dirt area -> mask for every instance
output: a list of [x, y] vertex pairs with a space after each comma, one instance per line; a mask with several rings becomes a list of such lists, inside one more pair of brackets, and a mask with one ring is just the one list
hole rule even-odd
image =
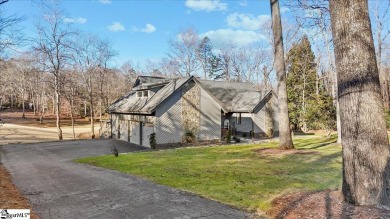
[[[6, 110], [0, 111], [0, 118], [4, 124], [0, 125], [0, 145], [9, 144], [13, 144], [45, 142], [58, 140], [58, 132], [56, 128], [56, 120], [55, 115], [49, 115], [45, 116], [44, 123], [40, 125], [39, 116], [30, 111], [26, 111], [25, 118], [22, 118], [22, 109], [8, 109]], [[89, 139], [91, 130], [90, 123], [86, 119], [78, 118], [75, 123], [75, 139]], [[61, 121], [61, 127], [64, 141], [74, 139], [70, 118], [64, 117]], [[95, 135], [99, 136], [100, 123], [96, 122], [95, 125]]]
[[320, 153], [318, 151], [306, 150], [298, 150], [294, 149], [290, 150], [281, 150], [274, 148], [260, 148], [262, 149], [258, 149], [252, 150], [255, 152], [261, 154], [273, 154], [278, 155], [295, 154], [316, 154]]
[[30, 209], [31, 214], [30, 218], [35, 219], [39, 219], [38, 215], [33, 212], [30, 204], [27, 198], [21, 194], [19, 190], [13, 185], [11, 176], [10, 175], [6, 169], [0, 164], [0, 175], [1, 179], [0, 188], [0, 209]]
[[321, 218], [344, 219], [366, 219], [370, 218], [374, 219], [383, 219], [390, 218], [390, 211], [385, 210], [372, 207], [354, 206], [343, 201], [341, 191], [328, 190], [326, 191], [317, 192], [295, 193], [289, 194], [275, 199], [272, 203], [273, 207], [268, 213], [272, 218], [297, 219]]
[[[35, 116], [33, 111], [29, 110], [25, 110], [25, 118], [22, 118], [22, 109], [3, 109], [0, 113], [0, 119], [5, 123], [22, 125], [26, 126], [43, 127], [41, 128], [48, 127], [56, 127], [56, 116], [53, 114], [45, 114], [41, 125], [40, 121], [40, 117], [38, 112]], [[75, 126], [86, 125], [90, 124], [90, 122], [87, 118], [75, 117]], [[67, 116], [63, 115], [61, 118], [61, 126], [65, 127], [67, 126], [71, 126], [71, 119]]]

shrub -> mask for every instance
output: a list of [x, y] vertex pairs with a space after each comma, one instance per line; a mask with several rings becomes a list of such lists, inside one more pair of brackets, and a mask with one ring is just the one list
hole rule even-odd
[[268, 138], [272, 138], [274, 134], [273, 128], [269, 128], [265, 131], [267, 132], [265, 133]]
[[229, 129], [225, 137], [225, 141], [228, 143], [230, 143], [232, 136], [232, 131]]
[[195, 137], [194, 133], [190, 130], [187, 130], [185, 133], [185, 142], [187, 143], [191, 143], [195, 142]]
[[156, 149], [156, 134], [154, 133], [152, 133], [149, 138], [150, 145], [152, 149]]
[[236, 143], [239, 143], [240, 141], [240, 137], [236, 136], [234, 136], [234, 139]]

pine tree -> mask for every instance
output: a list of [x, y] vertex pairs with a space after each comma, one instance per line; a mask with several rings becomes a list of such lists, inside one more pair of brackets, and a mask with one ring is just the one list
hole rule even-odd
[[313, 51], [312, 51], [310, 42], [305, 35], [300, 42], [294, 45], [288, 54], [287, 59], [288, 74], [287, 75], [287, 88], [288, 98], [289, 116], [293, 125], [294, 125], [295, 129], [300, 128], [304, 131], [308, 131], [308, 109], [312, 108], [313, 101], [316, 97], [316, 72], [315, 57]]

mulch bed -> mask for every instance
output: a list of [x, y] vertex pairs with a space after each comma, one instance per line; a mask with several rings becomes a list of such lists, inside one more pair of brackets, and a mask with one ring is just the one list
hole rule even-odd
[[343, 201], [342, 195], [339, 190], [325, 190], [327, 191], [315, 192], [292, 193], [272, 200], [272, 209], [267, 213], [271, 218], [282, 219], [310, 219], [314, 218], [339, 219], [383, 219], [390, 218], [390, 211], [381, 209], [375, 207], [357, 206], [352, 205]]
[[11, 176], [5, 168], [0, 164], [0, 209], [30, 209], [31, 215], [30, 216], [31, 219], [39, 219], [39, 216], [31, 210], [32, 209], [30, 204], [27, 198], [23, 196], [20, 192], [14, 185], [12, 182], [12, 180]]

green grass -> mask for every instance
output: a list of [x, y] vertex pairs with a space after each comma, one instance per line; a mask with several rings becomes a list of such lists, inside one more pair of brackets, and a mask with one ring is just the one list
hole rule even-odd
[[277, 148], [278, 142], [272, 142], [254, 145], [240, 145], [207, 147], [145, 152], [122, 155], [115, 157], [113, 155], [85, 158], [76, 161], [139, 176], [158, 183], [188, 191], [234, 206], [251, 211], [265, 211], [270, 208], [272, 199], [278, 196], [289, 192], [310, 191], [339, 188], [341, 184], [341, 147], [335, 143], [335, 137], [329, 139], [319, 136], [294, 139], [296, 149], [316, 151], [316, 153], [306, 154], [267, 155], [258, 153], [252, 150], [262, 148]]

